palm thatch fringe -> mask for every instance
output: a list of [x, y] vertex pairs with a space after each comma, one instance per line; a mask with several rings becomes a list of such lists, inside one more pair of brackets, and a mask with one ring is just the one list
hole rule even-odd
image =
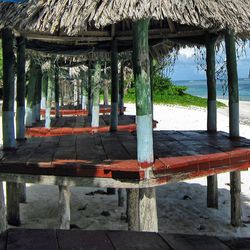
[[165, 19], [176, 23], [186, 25], [207, 29], [223, 30], [228, 26], [238, 33], [249, 33], [250, 29], [250, 0], [160, 0], [70, 0], [31, 0], [27, 3], [22, 4], [4, 3], [0, 3], [0, 21], [1, 25], [14, 27], [18, 30], [25, 31], [45, 32], [52, 34], [66, 34], [70, 36], [80, 35], [90, 27], [95, 28], [99, 28], [125, 20], [136, 20], [149, 17], [159, 21]]

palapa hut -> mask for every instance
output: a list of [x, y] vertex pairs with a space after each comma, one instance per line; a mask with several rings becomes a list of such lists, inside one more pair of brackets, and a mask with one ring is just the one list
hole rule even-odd
[[[36, 175], [33, 169], [20, 170], [11, 168], [11, 157], [3, 156], [5, 168], [0, 168], [0, 179], [15, 182], [26, 182], [30, 181], [43, 183], [60, 185], [61, 196], [63, 203], [62, 226], [68, 225], [69, 207], [68, 185], [83, 185], [107, 187], [128, 188], [128, 204], [129, 226], [130, 230], [153, 231], [158, 231], [155, 192], [155, 186], [196, 176], [206, 176], [231, 170], [232, 218], [231, 223], [236, 226], [241, 226], [240, 201], [240, 174], [238, 170], [249, 168], [249, 162], [240, 163], [245, 152], [241, 151], [236, 166], [229, 163], [233, 156], [228, 154], [222, 154], [225, 158], [216, 160], [215, 156], [190, 158], [181, 157], [169, 158], [164, 163], [153, 152], [152, 113], [150, 79], [150, 57], [161, 57], [175, 44], [192, 44], [203, 45], [207, 46], [208, 106], [208, 131], [213, 132], [217, 131], [216, 124], [215, 52], [214, 46], [219, 39], [225, 37], [227, 53], [230, 117], [230, 137], [239, 137], [239, 117], [237, 73], [235, 51], [235, 35], [241, 38], [249, 38], [250, 22], [249, 15], [250, 1], [242, 0], [185, 0], [181, 1], [169, 0], [131, 0], [127, 1], [115, 0], [105, 0], [101, 1], [83, 0], [68, 1], [62, 0], [35, 0], [22, 4], [1, 3], [0, 8], [0, 23], [2, 30], [4, 65], [4, 98], [3, 113], [4, 145], [5, 149], [16, 147], [14, 132], [14, 87], [13, 58], [7, 55], [13, 55], [13, 34], [26, 38], [26, 47], [34, 50], [58, 53], [67, 50], [77, 53], [100, 52], [110, 52], [112, 71], [112, 116], [111, 131], [116, 131], [117, 119], [115, 115], [117, 108], [118, 86], [118, 58], [117, 53], [132, 50], [134, 74], [136, 89], [137, 127], [137, 149], [136, 160], [113, 158], [110, 163], [78, 162], [72, 159], [71, 166], [75, 166], [76, 170], [60, 172], [59, 166], [68, 167], [66, 163], [55, 159], [49, 160], [49, 165], [58, 167], [53, 171], [36, 168]], [[208, 205], [216, 206], [217, 192], [216, 187], [217, 177], [212, 175], [209, 179]], [[38, 158], [34, 160], [37, 166], [46, 166]], [[130, 148], [133, 147], [131, 140], [127, 142], [129, 152], [136, 153]], [[82, 144], [81, 151], [87, 150], [89, 144]], [[180, 166], [179, 170], [172, 167], [176, 164]], [[183, 151], [183, 157], [188, 155]], [[159, 50], [153, 50], [158, 46]], [[112, 139], [117, 135], [113, 134]]]

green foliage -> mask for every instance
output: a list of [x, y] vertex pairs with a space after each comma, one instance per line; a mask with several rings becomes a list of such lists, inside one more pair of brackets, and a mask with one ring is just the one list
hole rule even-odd
[[[188, 87], [181, 86], [177, 86], [173, 84], [170, 78], [165, 78], [159, 74], [156, 73], [154, 76], [153, 83], [153, 97], [154, 103], [159, 104], [166, 104], [184, 106], [188, 106], [207, 107], [207, 100], [208, 99], [190, 95], [186, 93]], [[125, 95], [125, 102], [135, 102], [135, 90], [134, 88], [130, 88]], [[226, 105], [220, 102], [217, 102], [218, 107], [225, 107]]]

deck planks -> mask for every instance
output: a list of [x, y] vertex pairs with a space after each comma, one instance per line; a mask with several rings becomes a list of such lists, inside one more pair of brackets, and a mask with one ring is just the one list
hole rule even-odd
[[[127, 132], [118, 132], [114, 133], [101, 133], [33, 138], [18, 144], [17, 150], [8, 152], [1, 151], [2, 155], [2, 159], [0, 163], [0, 173], [9, 173], [33, 175], [47, 175], [96, 178], [111, 178], [115, 180], [121, 180], [134, 181], [138, 184], [144, 181], [144, 173], [145, 169], [139, 167], [137, 163], [137, 151], [136, 134]], [[236, 140], [230, 140], [225, 133], [209, 134], [203, 131], [154, 131], [154, 143], [155, 163], [153, 167], [150, 181], [142, 184], [147, 186], [160, 185], [170, 182], [175, 182], [187, 179], [238, 170], [246, 170], [250, 165], [250, 141], [244, 138], [240, 138]]]
[[10, 229], [0, 235], [0, 250], [49, 250], [74, 250], [78, 249], [101, 250], [125, 250], [129, 249], [146, 250], [201, 250], [244, 250], [249, 249], [250, 238], [218, 238], [213, 236], [197, 235], [174, 234], [122, 231], [94, 231], [72, 230], [37, 229], [23, 229]]

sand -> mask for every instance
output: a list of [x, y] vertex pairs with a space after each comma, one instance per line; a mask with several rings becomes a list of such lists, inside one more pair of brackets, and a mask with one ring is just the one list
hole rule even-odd
[[[219, 210], [206, 208], [206, 178], [200, 178], [174, 184], [167, 185], [157, 188], [157, 195], [159, 226], [160, 231], [171, 233], [186, 233], [205, 234], [225, 236], [250, 236], [250, 191], [249, 172], [242, 172], [242, 204], [244, 227], [237, 230], [230, 225], [230, 209], [229, 174], [223, 174], [219, 175]], [[71, 200], [71, 222], [75, 227], [91, 230], [96, 229], [127, 230], [127, 224], [121, 218], [125, 212], [125, 208], [118, 208], [117, 203], [117, 196], [110, 196], [97, 194], [93, 196], [85, 194], [97, 189], [90, 188], [78, 187], [71, 189], [72, 193]], [[27, 192], [27, 204], [21, 204], [21, 211], [22, 227], [29, 228], [58, 228], [57, 211], [58, 188], [54, 186], [28, 185]], [[206, 110], [198, 108], [187, 108], [172, 106], [156, 105], [154, 108], [154, 119], [158, 120], [158, 130], [206, 130]], [[241, 120], [243, 124], [240, 125], [241, 135], [250, 138], [250, 126], [247, 114], [250, 119], [250, 103], [241, 103]], [[218, 113], [218, 129], [224, 131], [228, 132], [228, 109], [220, 109]], [[127, 108], [127, 114], [135, 114], [135, 108], [133, 104], [126, 104]], [[104, 211], [109, 211], [110, 216], [104, 216], [100, 214]], [[186, 195], [190, 199], [182, 199]]]

